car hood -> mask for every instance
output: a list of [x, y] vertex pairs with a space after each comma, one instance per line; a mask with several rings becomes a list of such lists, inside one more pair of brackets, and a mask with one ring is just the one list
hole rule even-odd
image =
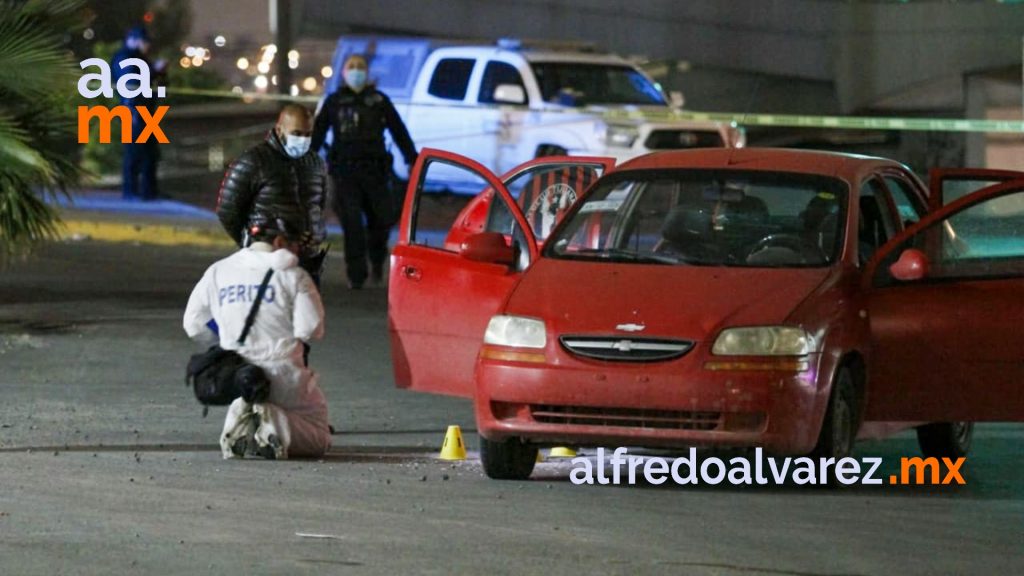
[[782, 323], [828, 276], [829, 268], [783, 269], [722, 268], [591, 262], [542, 258], [529, 269], [510, 297], [505, 309], [507, 314], [544, 318], [555, 334], [631, 334], [637, 337], [683, 338], [699, 341], [727, 326], [768, 325]]

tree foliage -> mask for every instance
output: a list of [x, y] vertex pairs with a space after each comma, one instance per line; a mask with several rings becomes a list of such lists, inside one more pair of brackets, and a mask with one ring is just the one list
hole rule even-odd
[[0, 2], [0, 260], [25, 251], [39, 241], [54, 237], [58, 232], [59, 216], [52, 203], [46, 203], [46, 198], [67, 197], [69, 187], [79, 182], [82, 174], [75, 157], [75, 105], [78, 68], [70, 52], [61, 46], [67, 30], [79, 27], [82, 20], [80, 0], [27, 0]]

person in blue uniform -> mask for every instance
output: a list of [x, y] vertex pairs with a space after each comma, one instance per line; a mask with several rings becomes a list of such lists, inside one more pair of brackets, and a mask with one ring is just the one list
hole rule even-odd
[[[130, 200], [134, 199], [151, 200], [158, 197], [156, 172], [160, 154], [158, 142], [153, 137], [142, 143], [135, 143], [141, 133], [146, 128], [146, 123], [134, 107], [139, 106], [153, 106], [153, 102], [140, 95], [134, 98], [121, 98], [120, 104], [128, 106], [132, 109], [132, 142], [123, 144], [123, 197]], [[150, 40], [147, 30], [140, 26], [128, 29], [122, 48], [117, 51], [111, 61], [111, 75], [115, 85], [123, 74], [128, 73], [137, 74], [138, 70], [131, 65], [122, 71], [120, 64], [128, 59], [134, 58], [142, 60], [149, 66], [152, 77], [160, 74], [160, 70], [154, 70], [147, 56], [150, 48]], [[129, 82], [129, 88], [138, 89], [137, 82]]]

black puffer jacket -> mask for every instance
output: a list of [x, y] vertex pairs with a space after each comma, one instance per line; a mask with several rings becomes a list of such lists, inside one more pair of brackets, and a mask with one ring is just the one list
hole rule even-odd
[[218, 199], [217, 214], [226, 231], [241, 246], [246, 228], [280, 218], [291, 229], [308, 233], [309, 239], [306, 248], [311, 249], [323, 241], [326, 235], [325, 192], [325, 169], [323, 160], [311, 151], [297, 159], [289, 158], [275, 133], [271, 130], [265, 141], [247, 150], [230, 166], [223, 180]]

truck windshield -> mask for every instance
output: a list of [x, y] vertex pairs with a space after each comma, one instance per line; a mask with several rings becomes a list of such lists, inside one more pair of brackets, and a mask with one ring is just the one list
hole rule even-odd
[[572, 105], [603, 104], [667, 105], [661, 90], [638, 71], [629, 66], [558, 62], [536, 62], [531, 65], [537, 79], [544, 101], [553, 103], [568, 102]]
[[826, 266], [836, 261], [840, 253], [847, 192], [844, 182], [828, 177], [783, 172], [685, 169], [679, 170], [625, 172], [601, 180], [546, 243], [546, 255], [553, 258], [676, 265], [785, 268]]

